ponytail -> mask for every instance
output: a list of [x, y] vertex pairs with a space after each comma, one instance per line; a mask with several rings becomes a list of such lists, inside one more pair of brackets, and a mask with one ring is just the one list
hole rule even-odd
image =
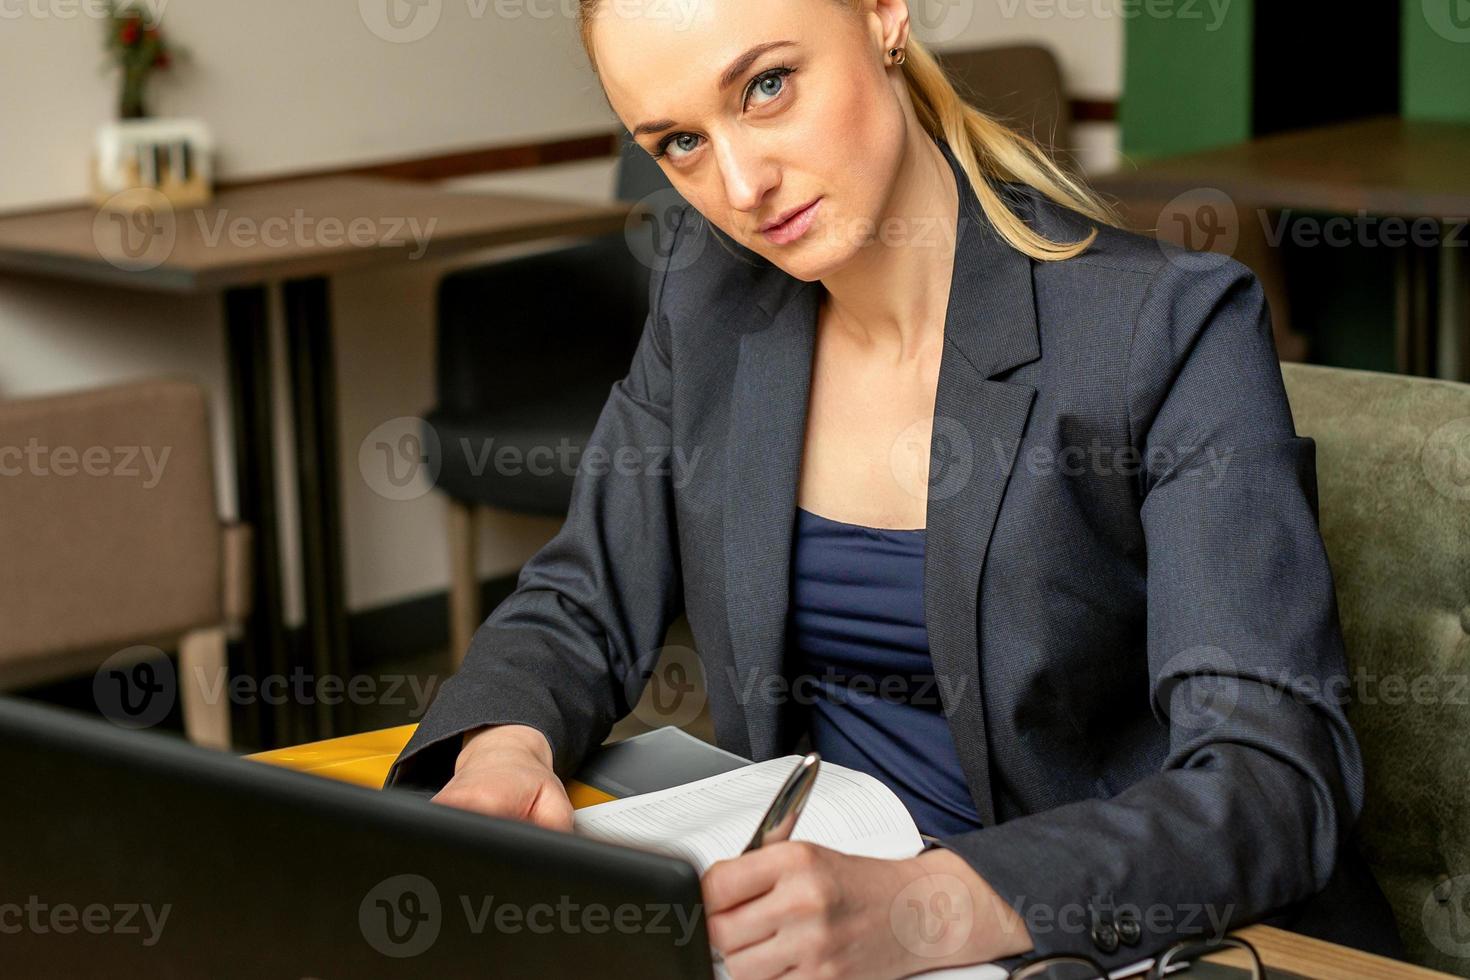
[[1121, 227], [1123, 223], [1111, 205], [1053, 161], [1036, 142], [963, 100], [935, 56], [911, 36], [905, 44], [906, 57], [901, 68], [919, 121], [932, 137], [944, 139], [965, 171], [986, 218], [1009, 244], [1036, 260], [1053, 261], [1070, 258], [1084, 251], [1098, 235], [1096, 227], [1081, 241], [1060, 244], [1038, 234], [1008, 207], [990, 180], [1015, 181], [1035, 189], [1054, 202], [1107, 226]]

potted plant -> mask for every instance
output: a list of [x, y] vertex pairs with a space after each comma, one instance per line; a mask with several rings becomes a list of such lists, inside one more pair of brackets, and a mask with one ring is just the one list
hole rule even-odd
[[145, 100], [146, 82], [155, 70], [167, 70], [181, 52], [166, 40], [160, 22], [151, 11], [128, 0], [108, 0], [105, 45], [110, 61], [120, 72], [120, 93], [118, 112], [120, 119], [140, 119], [148, 116]]

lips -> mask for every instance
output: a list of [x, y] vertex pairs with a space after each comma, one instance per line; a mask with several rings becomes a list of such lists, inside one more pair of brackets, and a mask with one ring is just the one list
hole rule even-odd
[[821, 206], [822, 198], [818, 198], [808, 204], [784, 215], [779, 219], [762, 226], [762, 233], [769, 242], [776, 245], [786, 245], [802, 237], [812, 225], [814, 216]]
[[772, 220], [761, 225], [759, 230], [763, 233], [773, 230], [789, 221], [793, 217], [813, 204], [816, 199], [813, 199], [805, 204], [795, 207]]

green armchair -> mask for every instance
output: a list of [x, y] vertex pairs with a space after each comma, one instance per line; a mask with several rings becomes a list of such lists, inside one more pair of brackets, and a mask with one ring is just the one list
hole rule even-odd
[[1470, 385], [1374, 372], [1285, 363], [1282, 370], [1298, 433], [1316, 439], [1320, 526], [1333, 572], [1349, 664], [1348, 714], [1362, 745], [1366, 774], [1366, 805], [1357, 829], [1359, 845], [1393, 909], [1409, 959], [1422, 965], [1470, 978]]

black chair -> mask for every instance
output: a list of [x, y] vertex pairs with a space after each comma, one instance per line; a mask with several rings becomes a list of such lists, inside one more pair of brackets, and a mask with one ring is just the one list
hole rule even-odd
[[648, 291], [656, 225], [682, 202], [655, 161], [623, 131], [615, 194], [621, 200], [643, 202], [649, 216], [623, 231], [560, 248], [451, 272], [440, 283], [437, 296], [437, 406], [426, 416], [426, 425], [438, 439], [440, 463], [436, 486], [449, 497], [448, 529], [451, 559], [450, 643], [457, 665], [481, 620], [474, 511], [481, 506], [525, 514], [564, 516], [569, 505], [574, 467], [615, 382], [626, 375], [648, 313]]

